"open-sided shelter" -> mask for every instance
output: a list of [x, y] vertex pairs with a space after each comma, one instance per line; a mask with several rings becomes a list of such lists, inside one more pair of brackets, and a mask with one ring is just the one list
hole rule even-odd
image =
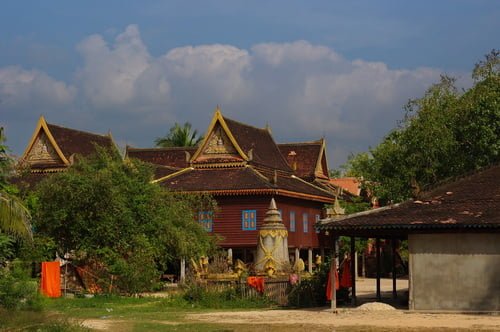
[[[371, 238], [377, 238], [377, 253], [379, 257], [379, 239], [408, 239], [409, 251], [409, 308], [415, 310], [491, 311], [500, 311], [500, 164], [489, 167], [455, 180], [444, 183], [434, 189], [421, 195], [418, 200], [408, 201], [398, 205], [385, 207], [334, 219], [325, 219], [318, 228], [323, 232], [328, 231], [331, 237], [345, 236]], [[380, 282], [376, 291], [380, 299]]]

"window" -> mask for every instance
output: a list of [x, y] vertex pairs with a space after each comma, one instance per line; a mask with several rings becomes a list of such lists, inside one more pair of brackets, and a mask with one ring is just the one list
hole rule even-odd
[[320, 215], [318, 214], [316, 214], [315, 217], [316, 233], [320, 233], [320, 230], [316, 227], [319, 225]]
[[204, 229], [208, 232], [212, 232], [213, 226], [213, 213], [210, 211], [201, 211], [198, 216], [198, 220], [202, 225]]
[[256, 210], [243, 210], [242, 213], [242, 229], [245, 230], [256, 230], [257, 222], [256, 214]]
[[308, 229], [309, 224], [308, 221], [308, 215], [307, 213], [303, 213], [303, 231], [304, 233], [308, 233], [309, 230]]
[[295, 213], [296, 212], [292, 211], [290, 213], [290, 232], [295, 232]]

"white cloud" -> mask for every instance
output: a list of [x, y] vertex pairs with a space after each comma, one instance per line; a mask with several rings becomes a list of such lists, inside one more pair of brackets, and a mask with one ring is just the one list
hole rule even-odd
[[[147, 71], [153, 61], [141, 39], [138, 27], [130, 24], [124, 31], [116, 37], [113, 45], [109, 46], [101, 35], [92, 35], [78, 44], [77, 49], [83, 57], [84, 66], [78, 71], [78, 81], [81, 86], [82, 94], [94, 107], [103, 108], [123, 107], [132, 102], [139, 92], [144, 92], [148, 95], [167, 95], [169, 90], [168, 82], [155, 74]], [[148, 78], [155, 80], [157, 84], [152, 85], [148, 83]], [[141, 76], [145, 74], [146, 78]]]
[[420, 96], [427, 86], [439, 79], [440, 70], [429, 68], [405, 69], [391, 69], [385, 63], [346, 59], [330, 48], [301, 41], [286, 43], [264, 43], [255, 45], [248, 50], [220, 44], [181, 47], [173, 49], [158, 57], [152, 56], [143, 42], [137, 25], [130, 25], [109, 44], [102, 35], [91, 35], [78, 44], [77, 49], [84, 61], [76, 73], [75, 81], [70, 84], [56, 81], [43, 73], [14, 67], [0, 68], [0, 97], [15, 105], [28, 101], [35, 103], [39, 100], [66, 105], [74, 102], [74, 106], [89, 114], [88, 121], [99, 121], [100, 125], [112, 129], [115, 137], [142, 146], [151, 145], [155, 137], [165, 134], [174, 121], [189, 121], [203, 133], [208, 123], [209, 116], [217, 104], [221, 104], [223, 113], [232, 118], [258, 126], [270, 124], [278, 141], [311, 140], [324, 136], [328, 139], [329, 157], [337, 164], [345, 160], [349, 151], [364, 150], [373, 145], [402, 118], [402, 106], [408, 99]]
[[0, 110], [4, 112], [16, 110], [20, 110], [33, 111], [33, 107], [39, 108], [58, 107], [68, 106], [73, 100], [76, 92], [74, 87], [63, 82], [59, 81], [40, 71], [36, 70], [27, 70], [17, 66], [0, 67]]

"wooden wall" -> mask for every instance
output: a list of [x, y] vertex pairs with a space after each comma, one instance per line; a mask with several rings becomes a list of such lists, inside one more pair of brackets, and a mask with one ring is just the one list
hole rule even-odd
[[[249, 248], [257, 246], [258, 231], [263, 222], [271, 200], [271, 196], [221, 196], [215, 197], [218, 203], [218, 210], [213, 220], [213, 233], [220, 235], [223, 239], [221, 243], [221, 247], [230, 248], [246, 247]], [[290, 248], [310, 248], [329, 247], [329, 238], [322, 234], [317, 234], [314, 227], [315, 221], [315, 215], [322, 217], [324, 203], [303, 200], [280, 196], [275, 196], [277, 207], [282, 213], [282, 217], [284, 224], [289, 232], [288, 243]], [[257, 230], [242, 230], [242, 210], [257, 210]], [[295, 232], [290, 232], [290, 212], [295, 211], [295, 217], [296, 221]], [[308, 213], [308, 233], [304, 232], [303, 225], [303, 214]]]

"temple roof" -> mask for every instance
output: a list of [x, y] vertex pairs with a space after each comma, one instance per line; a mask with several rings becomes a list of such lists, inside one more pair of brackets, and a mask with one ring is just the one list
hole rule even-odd
[[133, 148], [127, 145], [126, 150], [126, 157], [139, 159], [143, 161], [158, 165], [167, 166], [178, 168], [184, 168], [189, 166], [189, 161], [198, 148], [194, 147], [178, 147], [156, 148]]
[[71, 164], [71, 160], [75, 155], [88, 156], [96, 152], [98, 146], [110, 149], [116, 149], [111, 135], [101, 135], [82, 131], [51, 124], [46, 122], [43, 116], [41, 116], [34, 131], [31, 139], [21, 159], [24, 162], [28, 163], [33, 169], [46, 170], [54, 170], [64, 168]]
[[334, 219], [328, 219], [322, 222], [320, 229], [337, 231], [343, 234], [365, 231], [375, 236], [375, 232], [398, 231], [402, 233], [407, 233], [411, 231], [433, 230], [472, 229], [500, 229], [500, 165], [495, 165], [458, 179], [441, 184], [433, 190], [423, 193], [418, 200], [412, 200], [397, 205], [384, 207], [354, 214]]
[[360, 196], [361, 194], [361, 182], [355, 177], [344, 177], [342, 178], [336, 178], [330, 179], [330, 183], [341, 188], [346, 191], [355, 196]]
[[317, 177], [328, 179], [328, 169], [325, 152], [325, 143], [323, 138], [317, 141], [294, 143], [281, 143], [277, 145], [282, 155], [284, 156], [296, 175], [309, 181], [313, 181]]
[[333, 195], [293, 175], [276, 174], [276, 177], [268, 178], [251, 166], [235, 168], [187, 168], [175, 173], [154, 181], [174, 191], [191, 192], [205, 192], [217, 195], [268, 194], [310, 199], [330, 203], [333, 201]]
[[[162, 148], [138, 149], [127, 147], [126, 157], [136, 158], [156, 165], [155, 181], [173, 191], [194, 192], [207, 192], [215, 195], [250, 194], [274, 194], [311, 199], [329, 203], [333, 202], [334, 197], [330, 190], [325, 190], [325, 186], [320, 186], [307, 182], [296, 176], [273, 139], [268, 129], [256, 128], [222, 116], [218, 108], [214, 114], [203, 140], [197, 148]], [[315, 172], [326, 170], [326, 161], [324, 151], [324, 140], [318, 142], [290, 144], [299, 151], [307, 151], [308, 154], [300, 152], [303, 159], [303, 165], [307, 165], [309, 173], [313, 174], [312, 182]], [[313, 158], [312, 165], [306, 164], [309, 157]]]
[[250, 126], [227, 118], [223, 118], [242, 150], [248, 154], [248, 151], [252, 150], [252, 157], [249, 163], [257, 164], [268, 167], [272, 169], [277, 169], [287, 171], [291, 171], [290, 167], [277, 146], [268, 129], [263, 129]]
[[114, 149], [115, 147], [111, 135], [101, 135], [73, 129], [47, 123], [48, 128], [65, 157], [68, 158], [72, 155], [77, 154], [83, 156], [88, 156], [96, 152], [96, 146], [98, 146], [109, 149]]

